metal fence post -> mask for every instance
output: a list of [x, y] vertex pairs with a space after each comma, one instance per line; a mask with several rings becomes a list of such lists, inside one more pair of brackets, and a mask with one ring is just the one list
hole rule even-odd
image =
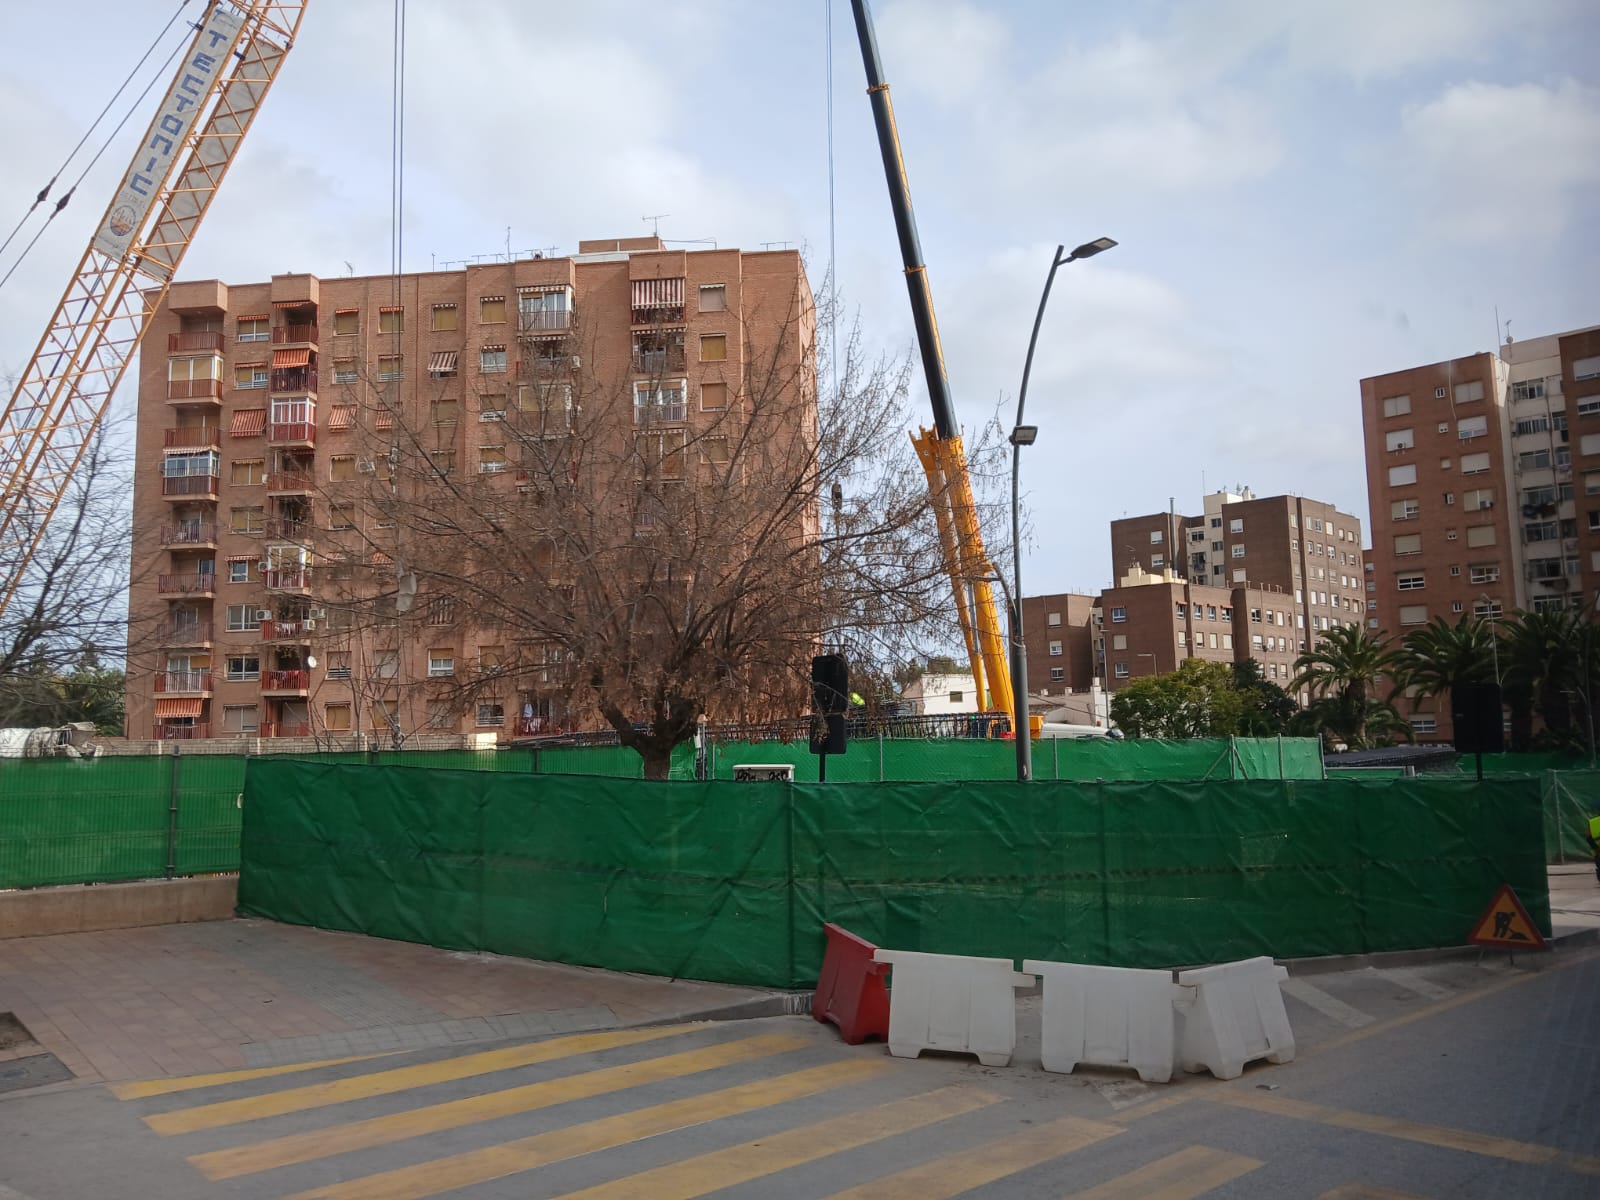
[[885, 780], [884, 742], [885, 740], [883, 731], [880, 729], [877, 736], [878, 746], [879, 783]]
[[176, 848], [179, 806], [181, 766], [181, 743], [173, 742], [169, 771], [169, 804], [166, 843], [166, 855], [165, 878], [172, 879], [176, 873]]

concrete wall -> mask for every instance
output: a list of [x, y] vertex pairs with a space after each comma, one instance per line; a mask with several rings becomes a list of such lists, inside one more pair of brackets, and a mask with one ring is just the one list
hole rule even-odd
[[0, 893], [0, 939], [228, 919], [234, 916], [238, 877], [234, 874], [207, 877], [37, 889]]

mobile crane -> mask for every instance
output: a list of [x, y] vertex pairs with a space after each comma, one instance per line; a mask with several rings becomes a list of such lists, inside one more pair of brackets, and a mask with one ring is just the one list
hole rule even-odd
[[957, 615], [972, 671], [980, 709], [1010, 712], [1015, 737], [1029, 736], [1026, 699], [1015, 697], [990, 580], [997, 575], [983, 545], [962, 437], [956, 420], [887, 84], [885, 80], [867, 0], [851, 0], [903, 263], [920, 353], [934, 417], [934, 428], [922, 428], [911, 438], [928, 480], [947, 575], [951, 578]]
[[308, 0], [261, 0], [231, 3], [209, 0], [160, 106], [108, 206], [0, 420], [0, 617], [17, 595], [48, 526], [223, 179], [295, 40]]

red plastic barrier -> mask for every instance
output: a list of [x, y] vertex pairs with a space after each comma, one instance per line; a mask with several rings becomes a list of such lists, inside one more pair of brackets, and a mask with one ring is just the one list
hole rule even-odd
[[858, 1044], [871, 1037], [887, 1040], [889, 1024], [889, 998], [884, 978], [889, 969], [888, 964], [874, 962], [875, 945], [832, 923], [824, 923], [827, 947], [814, 998], [812, 1016], [820, 1022], [831, 1022], [838, 1026], [845, 1043]]

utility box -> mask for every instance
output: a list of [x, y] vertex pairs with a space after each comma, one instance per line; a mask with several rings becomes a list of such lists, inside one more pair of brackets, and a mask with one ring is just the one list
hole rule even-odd
[[794, 776], [794, 764], [736, 764], [733, 768], [733, 781], [740, 782], [782, 781], [793, 782]]

